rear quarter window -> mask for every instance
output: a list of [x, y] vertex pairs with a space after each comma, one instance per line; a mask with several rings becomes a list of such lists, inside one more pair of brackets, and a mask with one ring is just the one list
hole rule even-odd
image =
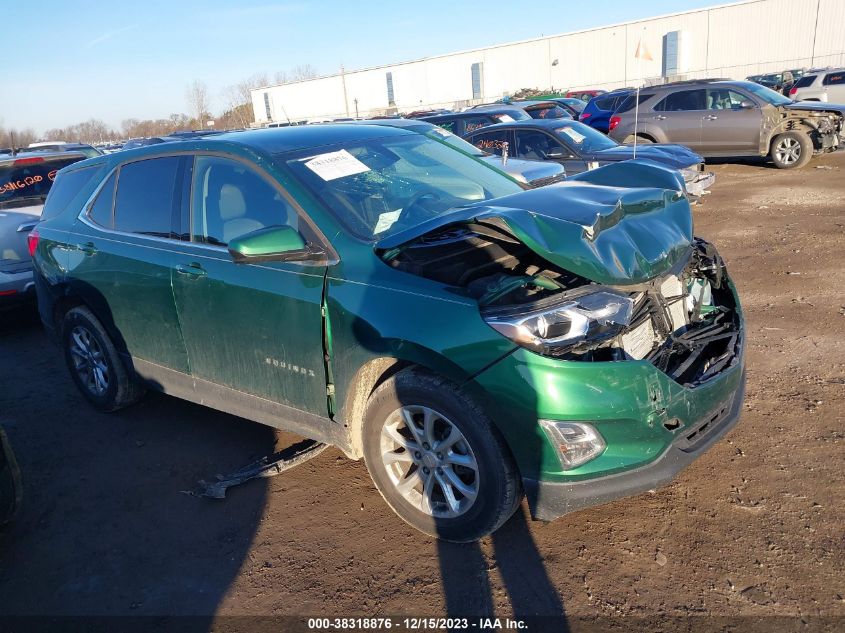
[[814, 82], [818, 76], [813, 75], [811, 76], [806, 76], [802, 77], [795, 83], [794, 88], [803, 88], [811, 86]]
[[[635, 95], [631, 94], [624, 98], [619, 105], [616, 110], [617, 113], [623, 113], [632, 110], [635, 105]], [[638, 103], [641, 104], [647, 100], [654, 96], [654, 94], [645, 94], [641, 93], [638, 99]]]
[[102, 165], [93, 165], [57, 175], [48, 195], [41, 217], [42, 221], [56, 217], [62, 213], [70, 204], [92, 181], [102, 170]]

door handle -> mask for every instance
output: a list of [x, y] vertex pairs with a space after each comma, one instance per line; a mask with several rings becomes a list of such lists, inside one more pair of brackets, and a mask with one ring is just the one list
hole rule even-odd
[[81, 244], [78, 248], [84, 255], [88, 256], [92, 256], [96, 254], [97, 250], [93, 242], [88, 242]]
[[717, 120], [719, 116], [715, 115], [708, 115], [704, 117], [707, 120]]
[[178, 265], [174, 268], [177, 274], [183, 275], [193, 279], [206, 276], [206, 272], [198, 263], [192, 263], [189, 265]]
[[663, 115], [657, 115], [655, 118], [655, 120], [665, 120], [667, 117]]

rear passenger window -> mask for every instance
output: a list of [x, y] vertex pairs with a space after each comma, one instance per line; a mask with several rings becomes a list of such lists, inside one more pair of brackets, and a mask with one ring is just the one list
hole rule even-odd
[[823, 82], [825, 85], [839, 85], [845, 83], [845, 73], [839, 72], [827, 74]]
[[41, 221], [50, 219], [61, 214], [74, 198], [93, 178], [101, 167], [99, 164], [65, 173], [57, 176], [53, 170], [47, 176], [56, 179], [47, 197], [41, 217]]
[[490, 118], [485, 116], [486, 117], [478, 117], [468, 118], [464, 119], [464, 125], [465, 129], [464, 134], [470, 133], [472, 131], [490, 124], [492, 122]]
[[661, 111], [692, 111], [705, 109], [705, 89], [697, 89], [695, 90], [685, 90], [676, 92], [669, 95], [656, 105], [654, 110]]
[[[492, 132], [481, 133], [474, 135], [471, 141], [474, 146], [484, 151], [502, 156], [504, 146], [508, 143], [510, 133], [506, 130], [497, 130]], [[512, 150], [509, 152], [512, 154]]]
[[113, 229], [113, 216], [112, 212], [116, 177], [116, 172], [113, 172], [100, 190], [88, 214], [89, 219], [98, 225], [109, 229]]
[[243, 162], [214, 156], [197, 156], [193, 172], [192, 215], [192, 240], [217, 245], [227, 245], [231, 240], [256, 230], [272, 226], [289, 226], [299, 231], [297, 213], [278, 190], [258, 173]]
[[114, 228], [119, 231], [167, 238], [171, 237], [171, 231], [174, 206], [181, 197], [177, 195], [176, 181], [180, 157], [165, 157], [138, 161], [123, 165], [119, 171], [114, 213]]

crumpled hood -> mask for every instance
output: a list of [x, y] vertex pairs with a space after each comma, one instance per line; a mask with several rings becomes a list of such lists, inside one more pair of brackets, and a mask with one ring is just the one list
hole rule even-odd
[[802, 101], [800, 102], [796, 102], [782, 106], [784, 108], [791, 111], [798, 110], [832, 112], [845, 116], [845, 105], [820, 102]]
[[[705, 160], [702, 157], [685, 146], [670, 144], [638, 144], [636, 148], [636, 157], [651, 160], [675, 169], [680, 169], [701, 163]], [[634, 147], [630, 145], [619, 145], [619, 146], [596, 152], [592, 155], [598, 160], [615, 161], [627, 160], [634, 158]]]
[[688, 256], [692, 238], [692, 217], [688, 201], [683, 192], [683, 182], [678, 172], [647, 161], [635, 160], [610, 165], [578, 175], [562, 183], [461, 207], [451, 212], [385, 238], [376, 244], [377, 249], [389, 250], [448, 226], [459, 224], [492, 224], [508, 232], [549, 262], [598, 283], [616, 285], [641, 283], [667, 272]]

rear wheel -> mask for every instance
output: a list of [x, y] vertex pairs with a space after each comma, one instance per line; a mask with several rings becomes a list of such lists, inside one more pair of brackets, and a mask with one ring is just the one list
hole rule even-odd
[[651, 138], [640, 135], [633, 135], [633, 134], [626, 137], [623, 144], [628, 145], [633, 144], [636, 138], [637, 144], [653, 144], [654, 141]]
[[78, 306], [68, 311], [63, 320], [62, 338], [66, 362], [72, 378], [84, 397], [97, 409], [105, 412], [112, 411], [128, 406], [138, 401], [143, 395], [145, 390], [142, 384], [130, 374], [120, 359], [117, 351], [99, 320], [86, 307]]
[[777, 135], [772, 142], [770, 155], [775, 165], [781, 169], [788, 169], [799, 168], [807, 164], [812, 157], [813, 151], [813, 145], [809, 136], [801, 131], [791, 131]]
[[391, 508], [405, 521], [422, 532], [448, 541], [463, 542], [474, 541], [496, 530], [514, 513], [522, 497], [521, 483], [511, 455], [495, 428], [478, 406], [449, 381], [419, 370], [403, 370], [378, 387], [371, 397], [365, 415], [363, 446], [366, 464], [376, 486]]

